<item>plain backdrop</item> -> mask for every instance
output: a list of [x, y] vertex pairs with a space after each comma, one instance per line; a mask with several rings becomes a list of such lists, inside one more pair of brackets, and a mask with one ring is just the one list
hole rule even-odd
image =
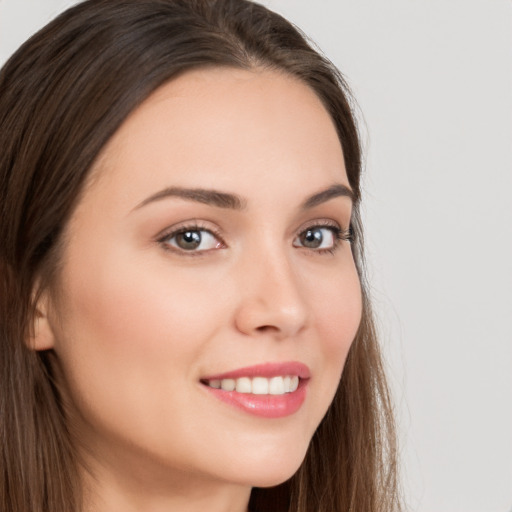
[[[373, 296], [396, 404], [400, 431], [403, 483], [409, 510], [421, 512], [508, 512], [512, 510], [512, 6], [511, 0], [265, 0], [267, 4], [300, 26], [344, 73], [358, 100], [366, 159], [364, 216], [367, 228], [367, 248]], [[76, 2], [63, 0], [0, 0], [0, 59], [1, 63], [29, 36], [60, 11]]]

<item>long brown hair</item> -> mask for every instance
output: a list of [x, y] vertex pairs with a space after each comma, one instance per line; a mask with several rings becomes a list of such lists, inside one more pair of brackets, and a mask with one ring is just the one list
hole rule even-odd
[[25, 43], [10, 59], [0, 73], [0, 351], [0, 428], [1, 444], [0, 509], [10, 512], [60, 512], [81, 510], [78, 464], [47, 351], [37, 352], [27, 347], [37, 292], [50, 284], [59, 267], [61, 233], [80, 195], [92, 165], [102, 148], [128, 115], [158, 87], [185, 71], [205, 66], [262, 67], [279, 70], [302, 80], [319, 96], [334, 121], [343, 150], [349, 182], [355, 194], [356, 204], [352, 225], [355, 237], [354, 255], [363, 287], [363, 317], [332, 406], [314, 435], [306, 457], [298, 472], [288, 481], [272, 489], [253, 489], [250, 510], [308, 512], [390, 512], [399, 508], [396, 473], [396, 449], [392, 412], [365, 284], [359, 211], [361, 162], [359, 139], [348, 89], [336, 68], [310, 46], [303, 35], [285, 19], [260, 5], [244, 0], [88, 0], [65, 12]]

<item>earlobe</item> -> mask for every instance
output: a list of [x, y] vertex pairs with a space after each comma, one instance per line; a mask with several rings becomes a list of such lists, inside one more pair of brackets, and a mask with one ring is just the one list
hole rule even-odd
[[27, 344], [30, 349], [38, 351], [46, 350], [54, 348], [54, 335], [48, 315], [48, 302], [45, 296], [41, 296], [37, 302], [29, 335]]

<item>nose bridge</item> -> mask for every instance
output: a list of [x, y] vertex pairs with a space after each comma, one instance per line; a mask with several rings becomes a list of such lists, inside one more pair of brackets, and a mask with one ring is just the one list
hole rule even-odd
[[294, 267], [290, 251], [282, 244], [260, 245], [257, 255], [246, 259], [241, 271], [240, 290], [240, 302], [237, 314], [237, 325], [240, 330], [246, 333], [257, 333], [270, 332], [279, 337], [290, 337], [296, 335], [307, 324], [308, 310], [301, 284], [300, 276]]

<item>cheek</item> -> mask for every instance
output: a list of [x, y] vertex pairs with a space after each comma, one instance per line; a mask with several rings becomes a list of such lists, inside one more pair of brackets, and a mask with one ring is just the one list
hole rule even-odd
[[142, 358], [141, 363], [149, 359], [159, 362], [163, 356], [179, 357], [193, 351], [196, 346], [191, 340], [201, 339], [200, 334], [212, 328], [209, 316], [214, 317], [213, 304], [204, 303], [204, 287], [190, 280], [183, 287], [178, 275], [166, 275], [155, 271], [147, 265], [138, 265], [134, 262], [123, 262], [121, 257], [110, 264], [104, 260], [98, 265], [90, 264], [86, 273], [70, 270], [71, 279], [68, 288], [72, 293], [67, 298], [66, 317], [73, 320], [78, 325], [70, 329], [79, 331], [82, 338], [86, 337], [90, 350], [95, 345], [111, 355], [131, 355]]
[[[110, 259], [104, 258], [99, 265], [92, 261], [67, 269], [66, 294], [63, 298], [61, 328], [56, 350], [62, 365], [73, 403], [87, 419], [112, 431], [122, 419], [125, 434], [135, 439], [143, 431], [148, 438], [155, 436], [156, 418], [171, 417], [176, 408], [185, 408], [186, 383], [195, 381], [190, 377], [197, 373], [197, 363], [206, 343], [214, 336], [220, 315], [212, 301], [206, 302], [207, 295], [199, 282], [188, 280], [185, 287], [177, 275], [170, 275], [157, 271], [148, 264], [144, 265], [119, 257]], [[176, 389], [184, 389], [184, 393], [175, 393]]]
[[337, 279], [334, 272], [323, 288], [319, 290], [313, 301], [317, 338], [316, 350], [312, 356], [316, 358], [322, 374], [321, 385], [311, 388], [315, 395], [313, 400], [324, 413], [330, 405], [338, 386], [349, 350], [353, 342], [360, 324], [362, 312], [362, 296], [360, 282], [355, 267], [346, 272], [338, 273]]
[[316, 293], [316, 299], [312, 301], [317, 329], [321, 336], [322, 343], [326, 350], [336, 352], [347, 352], [356, 334], [361, 319], [362, 309], [362, 293], [359, 279], [354, 265], [351, 265], [342, 272], [330, 274], [330, 279], [326, 279], [324, 287]]

